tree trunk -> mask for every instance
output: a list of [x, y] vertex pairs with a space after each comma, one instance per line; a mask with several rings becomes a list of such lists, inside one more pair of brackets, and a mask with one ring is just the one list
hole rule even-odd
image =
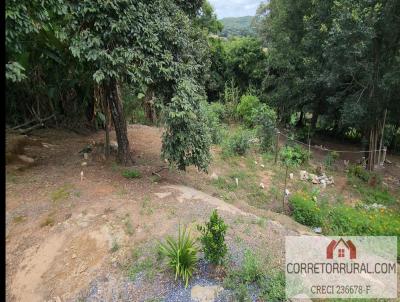
[[108, 84], [106, 91], [106, 95], [109, 105], [113, 122], [115, 129], [117, 139], [118, 147], [118, 161], [124, 165], [128, 165], [132, 163], [132, 159], [129, 146], [129, 142], [127, 134], [127, 126], [123, 111], [123, 107], [117, 82], [115, 79], [111, 79]]
[[151, 86], [149, 86], [143, 99], [143, 105], [145, 113], [145, 115], [148, 121], [153, 125], [156, 119], [156, 115], [154, 105], [154, 92]]

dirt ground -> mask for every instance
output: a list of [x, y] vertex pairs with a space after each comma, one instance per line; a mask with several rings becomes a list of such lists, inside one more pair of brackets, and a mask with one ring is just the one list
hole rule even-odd
[[[160, 160], [161, 129], [139, 125], [130, 125], [128, 129], [131, 146], [136, 161], [134, 168], [141, 172], [142, 177], [137, 179], [126, 179], [121, 174], [124, 168], [116, 165], [112, 157], [107, 162], [96, 150], [89, 154], [89, 158], [85, 160], [79, 151], [93, 141], [103, 141], [103, 131], [86, 137], [63, 130], [43, 130], [35, 132], [31, 137], [43, 144], [25, 146], [25, 154], [36, 161], [28, 166], [18, 161], [7, 165], [6, 194], [6, 301], [147, 301], [159, 297], [166, 297], [176, 291], [176, 283], [169, 272], [157, 271], [152, 278], [133, 281], [127, 277], [127, 267], [133, 264], [132, 252], [140, 248], [152, 252], [158, 240], [162, 240], [167, 234], [176, 234], [179, 223], [187, 225], [196, 233], [195, 225], [206, 220], [212, 209], [217, 208], [229, 225], [227, 240], [230, 250], [237, 250], [232, 257], [238, 257], [246, 246], [268, 256], [270, 268], [282, 266], [284, 238], [286, 234], [309, 233], [308, 229], [298, 224], [286, 216], [253, 207], [244, 202], [229, 204], [207, 191], [210, 176], [190, 168], [187, 173], [164, 169], [156, 175], [151, 174], [166, 164]], [[180, 298], [171, 297], [170, 301], [187, 301]], [[197, 282], [195, 277], [191, 286]]]

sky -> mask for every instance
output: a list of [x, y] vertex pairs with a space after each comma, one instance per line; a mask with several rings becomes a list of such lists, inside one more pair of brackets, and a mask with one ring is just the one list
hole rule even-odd
[[262, 0], [208, 0], [214, 8], [218, 18], [219, 19], [226, 17], [252, 16], [254, 16], [257, 9]]

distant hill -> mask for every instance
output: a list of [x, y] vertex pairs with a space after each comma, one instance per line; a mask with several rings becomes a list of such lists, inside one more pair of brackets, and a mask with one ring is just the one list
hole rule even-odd
[[253, 16], [245, 16], [241, 17], [228, 17], [220, 19], [220, 20], [224, 26], [224, 27], [220, 35], [225, 37], [232, 36], [248, 36], [255, 35], [255, 30], [251, 27], [251, 23], [253, 18]]

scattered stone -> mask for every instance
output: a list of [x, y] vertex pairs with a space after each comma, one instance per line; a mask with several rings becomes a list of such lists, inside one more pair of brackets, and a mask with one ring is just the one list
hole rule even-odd
[[255, 165], [257, 165], [259, 163], [256, 161], [254, 161]]
[[304, 181], [307, 180], [308, 180], [308, 175], [307, 171], [303, 170], [301, 170], [300, 173], [300, 179]]
[[381, 204], [374, 203], [371, 205], [364, 204], [363, 207], [368, 210], [373, 210], [386, 209], [386, 206]]
[[84, 152], [86, 153], [83, 153], [84, 159], [87, 160], [88, 160], [88, 153]]
[[264, 184], [262, 183], [260, 183], [260, 186], [263, 190], [264, 188]]
[[83, 162], [82, 161], [81, 166], [87, 166], [87, 162]]
[[235, 178], [236, 186], [238, 187], [239, 182], [238, 178]]
[[259, 165], [263, 168], [266, 166], [263, 164]]
[[223, 287], [214, 285], [215, 286], [203, 286], [197, 285], [191, 288], [191, 299], [198, 302], [213, 302], [221, 291], [223, 291]]
[[290, 179], [293, 179], [294, 177], [293, 173], [290, 173], [289, 176]]
[[320, 227], [317, 227], [313, 228], [313, 231], [318, 234], [321, 234], [322, 232], [322, 228]]
[[32, 164], [33, 162], [34, 164], [34, 159], [25, 155], [18, 155], [18, 158], [22, 161], [26, 163]]
[[285, 189], [285, 195], [288, 196], [290, 195], [290, 191], [287, 189]]
[[71, 258], [74, 259], [77, 257], [76, 253], [75, 255], [74, 253]]
[[218, 180], [219, 177], [218, 176], [215, 172], [213, 172], [210, 177], [212, 180]]
[[83, 181], [84, 175], [83, 171], [82, 170], [80, 174], [81, 180], [82, 181]]

